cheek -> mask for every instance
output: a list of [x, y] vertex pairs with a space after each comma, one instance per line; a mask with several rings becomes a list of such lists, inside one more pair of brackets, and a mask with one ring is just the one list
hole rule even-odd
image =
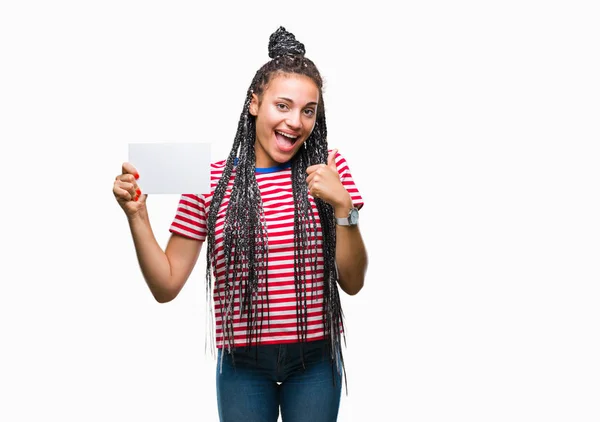
[[267, 141], [269, 140], [275, 126], [275, 124], [272, 119], [272, 116], [270, 116], [266, 113], [263, 113], [257, 117], [256, 122], [256, 130], [257, 134], [262, 141]]
[[309, 128], [309, 134], [312, 133], [312, 132], [314, 128], [316, 123], [316, 119], [307, 119], [308, 121], [304, 124], [306, 125], [304, 126]]
[[279, 112], [276, 110], [270, 110], [265, 113], [265, 120], [268, 124], [273, 125], [280, 123], [282, 119], [283, 121], [283, 116], [281, 112]]

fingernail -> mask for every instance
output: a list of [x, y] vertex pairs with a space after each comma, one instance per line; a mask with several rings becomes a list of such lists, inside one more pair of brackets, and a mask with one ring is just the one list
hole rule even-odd
[[139, 175], [137, 172], [134, 176], [136, 180], [139, 179]]
[[136, 192], [139, 197], [141, 194], [141, 190], [139, 189], [137, 189]]
[[139, 197], [137, 195], [134, 199], [134, 201], [138, 201]]

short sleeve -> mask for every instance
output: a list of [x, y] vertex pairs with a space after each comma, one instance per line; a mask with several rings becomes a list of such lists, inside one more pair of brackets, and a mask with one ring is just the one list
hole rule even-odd
[[353, 203], [356, 208], [360, 209], [364, 206], [364, 201], [355, 183], [351, 173], [347, 162], [345, 158], [338, 152], [335, 157], [337, 169], [340, 176], [340, 179], [343, 185], [350, 195], [352, 199]]
[[180, 199], [176, 214], [169, 230], [172, 233], [180, 235], [194, 240], [204, 241], [206, 237], [207, 231], [206, 201], [203, 195], [183, 194]]

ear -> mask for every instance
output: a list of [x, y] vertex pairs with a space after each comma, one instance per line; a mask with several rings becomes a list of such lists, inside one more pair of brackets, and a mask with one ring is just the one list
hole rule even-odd
[[249, 106], [249, 110], [250, 114], [256, 117], [258, 113], [259, 103], [259, 101], [257, 95], [254, 93], [253, 92], [251, 102]]

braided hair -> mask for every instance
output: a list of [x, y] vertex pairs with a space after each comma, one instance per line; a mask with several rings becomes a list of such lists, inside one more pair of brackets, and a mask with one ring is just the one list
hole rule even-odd
[[[257, 71], [248, 89], [232, 147], [212, 199], [208, 218], [206, 282], [207, 298], [212, 294], [214, 278], [217, 300], [222, 309], [223, 347], [233, 354], [234, 340], [234, 296], [239, 293], [241, 314], [246, 319], [247, 347], [251, 346], [255, 334], [260, 335], [264, 312], [268, 312], [268, 242], [265, 217], [255, 171], [256, 167], [255, 147], [256, 135], [255, 117], [249, 113], [249, 107], [254, 93], [260, 98], [271, 80], [279, 74], [296, 74], [308, 76], [317, 86], [319, 93], [316, 121], [309, 137], [291, 160], [291, 172], [294, 203], [294, 279], [296, 295], [296, 311], [299, 343], [306, 343], [308, 326], [307, 287], [307, 268], [314, 275], [317, 270], [317, 225], [309, 199], [305, 170], [311, 165], [328, 162], [327, 131], [322, 93], [323, 81], [315, 64], [304, 56], [305, 48], [291, 33], [280, 27], [269, 38], [269, 61]], [[340, 339], [343, 332], [343, 316], [337, 283], [338, 277], [335, 260], [336, 232], [333, 208], [321, 199], [314, 198], [319, 216], [323, 238], [324, 277], [323, 286], [323, 325], [333, 369], [345, 372]], [[217, 260], [215, 236], [216, 221], [235, 166], [235, 175], [223, 224], [223, 244], [225, 275], [220, 281], [216, 276]]]

